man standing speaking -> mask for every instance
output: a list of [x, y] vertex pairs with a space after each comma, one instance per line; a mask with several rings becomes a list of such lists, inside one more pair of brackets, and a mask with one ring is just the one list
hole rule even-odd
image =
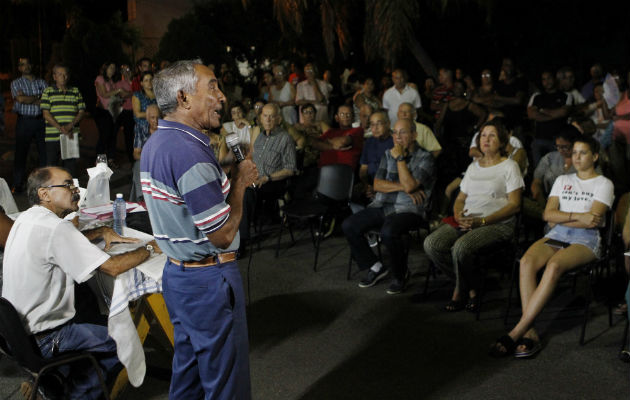
[[214, 73], [199, 60], [177, 61], [158, 73], [153, 82], [157, 103], [164, 116], [158, 123], [158, 129], [145, 144], [141, 158], [141, 182], [155, 238], [168, 258], [163, 271], [163, 294], [174, 329], [175, 341], [169, 399], [247, 399], [251, 398], [248, 352], [248, 340], [243, 287], [236, 261], [236, 251], [239, 246], [238, 228], [241, 218], [244, 192], [258, 177], [256, 166], [251, 160], [244, 160], [232, 169], [231, 182], [222, 170], [210, 146], [210, 139], [202, 131], [220, 126], [221, 112], [225, 99]]

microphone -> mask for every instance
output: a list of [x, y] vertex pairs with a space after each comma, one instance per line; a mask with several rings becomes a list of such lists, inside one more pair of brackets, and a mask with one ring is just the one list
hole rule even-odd
[[[234, 155], [235, 159], [235, 163], [237, 164], [246, 159], [240, 147], [240, 139], [237, 134], [233, 133], [226, 136], [226, 142], [227, 146], [231, 149]], [[256, 184], [252, 184], [252, 188], [256, 188]]]
[[232, 133], [226, 136], [226, 142], [227, 146], [231, 149], [234, 154], [235, 158], [235, 162], [238, 164], [245, 159], [244, 155], [241, 150], [240, 145], [240, 139], [237, 134]]

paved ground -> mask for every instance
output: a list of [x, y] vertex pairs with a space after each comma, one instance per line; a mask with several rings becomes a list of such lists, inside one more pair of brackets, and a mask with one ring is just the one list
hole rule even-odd
[[[402, 295], [392, 296], [385, 294], [386, 283], [360, 290], [356, 285], [360, 275], [355, 274], [351, 281], [345, 280], [349, 251], [344, 238], [336, 236], [324, 241], [318, 271], [312, 269], [313, 249], [306, 229], [297, 233], [298, 244], [290, 248], [284, 247], [278, 259], [274, 258], [275, 234], [263, 241], [260, 250], [255, 252], [250, 270], [245, 262], [240, 263], [245, 285], [249, 282], [250, 291], [248, 313], [251, 349], [250, 354], [253, 398], [262, 400], [295, 399], [626, 399], [630, 396], [629, 365], [621, 363], [617, 358], [625, 321], [616, 317], [613, 327], [608, 327], [605, 306], [600, 302], [594, 303], [587, 328], [587, 345], [578, 346], [580, 312], [571, 309], [581, 304], [580, 299], [573, 296], [569, 285], [563, 286], [537, 322], [546, 347], [533, 360], [493, 359], [486, 355], [487, 346], [505, 332], [502, 316], [509, 280], [494, 274], [488, 279], [489, 293], [479, 322], [469, 313], [445, 313], [441, 308], [448, 298], [450, 287], [440, 276], [432, 287], [430, 297], [422, 304], [412, 304], [409, 297], [423, 286], [427, 260], [416, 242], [412, 248], [410, 264], [413, 274], [409, 290]], [[166, 399], [168, 391], [168, 370], [171, 355], [162, 348], [163, 338], [148, 339], [146, 346], [149, 374], [141, 388], [130, 388], [123, 394], [122, 399]], [[14, 363], [0, 358], [0, 399], [20, 399], [17, 388], [25, 376]], [[113, 178], [112, 192], [128, 193], [128, 169], [121, 169]], [[15, 197], [21, 210], [26, 207], [24, 195]], [[583, 281], [578, 281], [577, 294], [583, 292]], [[611, 288], [602, 286], [598, 293], [611, 292]]]

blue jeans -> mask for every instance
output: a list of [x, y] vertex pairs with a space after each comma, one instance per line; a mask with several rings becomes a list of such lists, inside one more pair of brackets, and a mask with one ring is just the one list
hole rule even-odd
[[407, 271], [407, 262], [402, 235], [415, 228], [422, 222], [422, 216], [411, 213], [392, 214], [385, 216], [382, 208], [366, 208], [352, 215], [344, 220], [342, 228], [351, 248], [352, 255], [361, 270], [369, 268], [377, 262], [377, 258], [371, 249], [364, 234], [373, 229], [379, 229], [381, 239], [391, 257], [391, 267], [393, 276], [399, 280], [403, 280]]
[[[79, 324], [69, 323], [54, 331], [37, 341], [43, 358], [51, 358], [63, 352], [80, 351], [91, 352], [97, 359], [102, 369], [104, 377], [107, 379], [109, 372], [113, 371], [119, 362], [116, 352], [116, 344], [108, 334], [106, 326], [83, 323]], [[69, 398], [74, 399], [98, 399], [103, 392], [96, 372], [90, 363], [86, 361], [86, 364], [76, 363], [70, 366], [59, 367], [60, 372], [67, 377], [69, 385]]]
[[44, 133], [45, 127], [43, 117], [35, 118], [18, 115], [15, 133], [15, 152], [13, 178], [13, 186], [17, 188], [22, 189], [25, 183], [26, 177], [26, 170], [27, 158], [30, 147], [32, 141], [35, 141], [37, 148], [39, 160], [39, 167], [46, 166], [46, 151], [44, 139]]
[[172, 376], [169, 395], [169, 399], [187, 399], [246, 400], [251, 398], [250, 383], [247, 326], [245, 312], [245, 300], [241, 278], [236, 261], [209, 267], [188, 268], [172, 263], [168, 258], [163, 273], [163, 295], [174, 330], [174, 354], [172, 368]]

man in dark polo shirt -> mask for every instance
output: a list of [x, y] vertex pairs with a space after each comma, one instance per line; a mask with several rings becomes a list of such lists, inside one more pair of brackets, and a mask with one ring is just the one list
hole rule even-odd
[[555, 150], [554, 137], [566, 123], [571, 99], [566, 93], [557, 89], [555, 78], [551, 72], [546, 71], [541, 74], [543, 91], [534, 93], [530, 99], [527, 110], [528, 118], [535, 122], [534, 139], [531, 146], [534, 165], [537, 165], [540, 159], [547, 153]]
[[256, 180], [258, 173], [252, 161], [247, 158], [232, 169], [231, 182], [225, 175], [210, 145], [210, 138], [201, 131], [221, 126], [221, 112], [225, 99], [214, 73], [199, 60], [177, 61], [155, 75], [153, 86], [158, 105], [164, 116], [158, 123], [158, 129], [144, 145], [141, 157], [141, 182], [154, 236], [168, 258], [163, 271], [163, 294], [174, 330], [174, 353], [169, 399], [247, 399], [251, 398], [248, 352], [248, 342], [243, 287], [236, 260], [236, 251], [239, 245], [238, 229], [242, 213], [244, 190]]
[[36, 141], [40, 167], [46, 166], [46, 151], [44, 141], [44, 122], [40, 108], [40, 99], [44, 89], [48, 86], [44, 80], [35, 78], [32, 72], [32, 67], [28, 58], [19, 58], [18, 63], [18, 69], [23, 76], [11, 82], [11, 91], [14, 102], [13, 111], [18, 114], [16, 129], [16, 139], [13, 178], [13, 187], [15, 192], [22, 192], [24, 188], [24, 182], [27, 156], [32, 139]]
[[390, 123], [386, 111], [377, 111], [371, 115], [369, 125], [373, 135], [365, 140], [360, 160], [359, 178], [363, 184], [363, 193], [367, 200], [372, 200], [375, 194], [373, 187], [373, 182], [381, 160], [386, 150], [393, 148], [393, 140], [391, 134]]

